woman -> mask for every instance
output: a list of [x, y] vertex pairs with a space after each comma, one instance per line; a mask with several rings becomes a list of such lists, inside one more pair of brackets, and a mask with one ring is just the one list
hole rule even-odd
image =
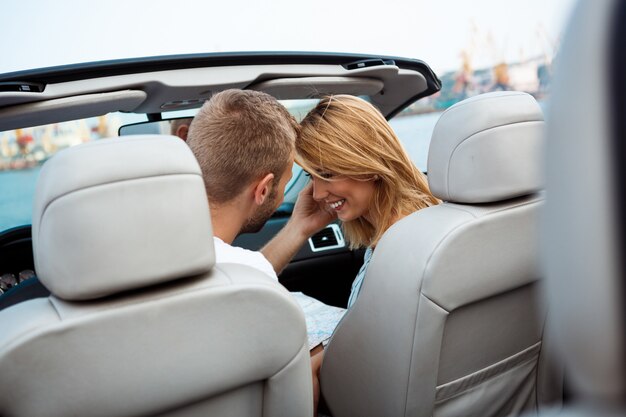
[[[352, 306], [357, 298], [372, 254], [378, 242], [387, 229], [398, 221], [417, 210], [438, 204], [439, 200], [431, 194], [425, 177], [412, 162], [392, 129], [380, 112], [371, 104], [362, 99], [347, 95], [336, 95], [324, 98], [306, 116], [301, 123], [301, 130], [296, 141], [296, 161], [312, 178], [314, 199], [336, 214], [341, 221], [345, 236], [351, 248], [367, 248], [363, 265], [353, 283], [348, 308]], [[319, 395], [318, 375], [323, 355], [322, 351], [312, 356], [316, 408]]]

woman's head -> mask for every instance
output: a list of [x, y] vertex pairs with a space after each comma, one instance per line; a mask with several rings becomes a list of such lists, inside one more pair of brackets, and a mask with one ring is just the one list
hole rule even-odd
[[336, 95], [324, 98], [307, 115], [301, 122], [301, 130], [296, 142], [296, 160], [314, 179], [314, 198], [329, 204], [329, 208], [336, 210], [339, 218], [344, 221], [344, 229], [352, 247], [375, 245], [383, 234], [398, 218], [417, 210], [439, 202], [430, 192], [425, 178], [412, 162], [390, 126], [380, 112], [368, 102], [357, 97], [345, 95]]

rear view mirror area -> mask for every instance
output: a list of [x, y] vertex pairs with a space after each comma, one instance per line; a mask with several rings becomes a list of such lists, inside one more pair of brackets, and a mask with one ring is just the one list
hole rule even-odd
[[119, 128], [118, 135], [122, 136], [144, 134], [160, 134], [177, 136], [186, 141], [189, 127], [193, 119], [192, 117], [186, 117], [184, 118], [180, 118], [157, 121], [150, 121], [124, 125]]

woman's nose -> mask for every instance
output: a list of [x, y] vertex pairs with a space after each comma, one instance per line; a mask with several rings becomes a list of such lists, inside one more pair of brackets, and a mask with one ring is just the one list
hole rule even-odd
[[327, 197], [329, 193], [328, 193], [326, 185], [326, 181], [324, 181], [316, 177], [312, 177], [313, 185], [313, 196], [314, 200], [319, 201], [323, 200]]

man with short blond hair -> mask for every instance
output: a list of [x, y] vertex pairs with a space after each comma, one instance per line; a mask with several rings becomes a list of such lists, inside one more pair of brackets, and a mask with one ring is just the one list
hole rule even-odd
[[298, 127], [297, 122], [277, 100], [268, 94], [249, 90], [227, 90], [217, 94], [201, 108], [190, 129], [188, 143], [199, 162], [202, 169], [210, 202], [223, 203], [232, 199], [251, 181], [262, 174], [272, 173], [275, 184], [287, 168], [291, 169]]
[[197, 159], [201, 168], [209, 201], [216, 251], [216, 262], [232, 262], [250, 265], [277, 279], [277, 273], [283, 269], [307, 238], [330, 222], [333, 216], [312, 199], [312, 190], [309, 186], [300, 194], [290, 220], [277, 236], [259, 252], [230, 246], [239, 233], [257, 232], [283, 201], [285, 187], [292, 174], [296, 138], [299, 126], [293, 117], [273, 96], [257, 91], [232, 89], [218, 93], [205, 103], [190, 126], [187, 142]]
[[[247, 90], [225, 90], [212, 97], [199, 111], [191, 125], [187, 142], [200, 164], [209, 201], [214, 236], [216, 263], [238, 263], [250, 266], [262, 271], [277, 280], [277, 275], [289, 262], [308, 237], [332, 221], [335, 216], [313, 199], [312, 182], [300, 192], [290, 219], [280, 232], [259, 252], [231, 246], [238, 233], [258, 231], [283, 201], [285, 187], [292, 175], [296, 139], [299, 129], [297, 122], [276, 99], [265, 93]], [[311, 360], [315, 411], [319, 400], [319, 370], [322, 354], [318, 353]]]

